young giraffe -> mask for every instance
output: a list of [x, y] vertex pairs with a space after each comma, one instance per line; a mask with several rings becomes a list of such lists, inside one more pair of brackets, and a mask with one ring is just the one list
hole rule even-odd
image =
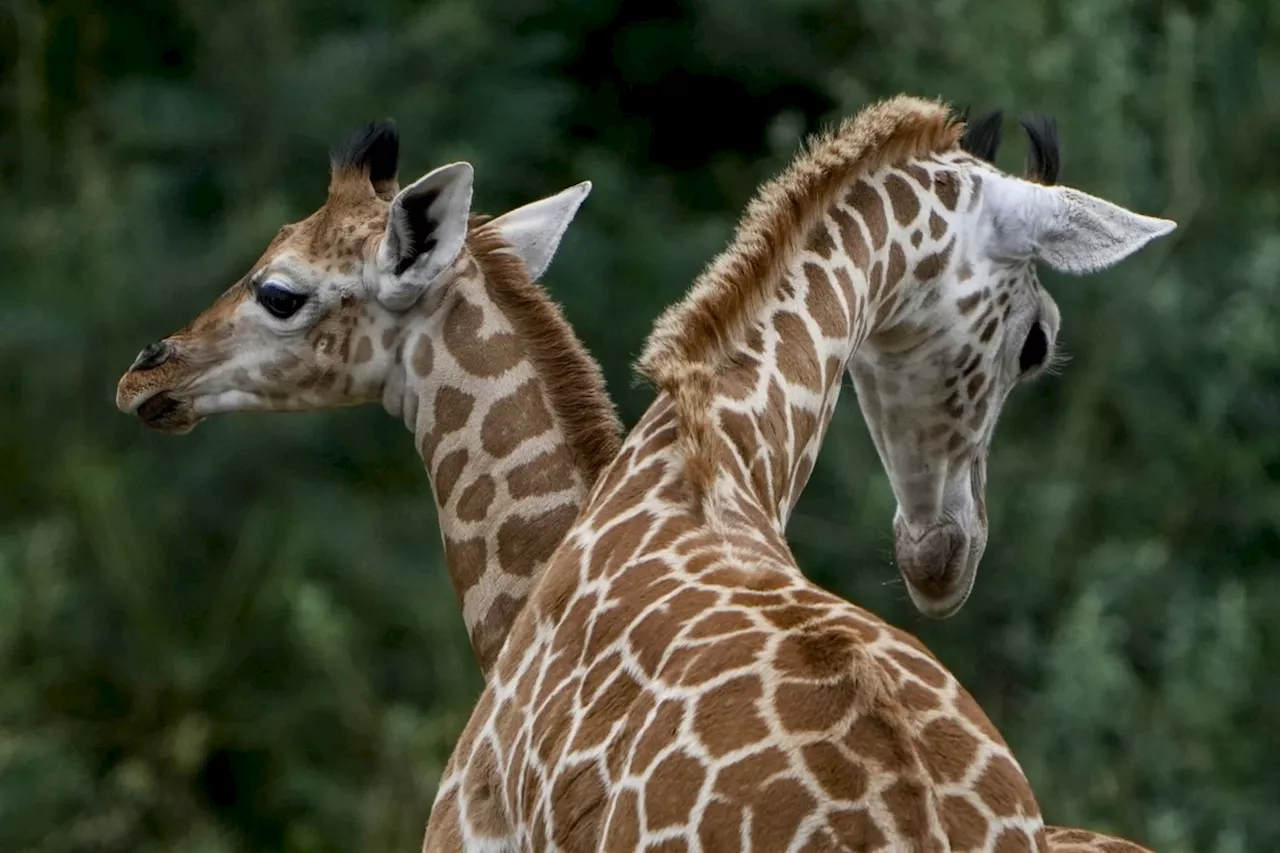
[[[456, 288], [462, 299], [502, 319], [513, 293], [528, 301], [531, 311], [511, 311], [509, 329], [482, 341], [464, 334], [444, 337], [451, 349], [475, 350], [439, 375], [406, 370], [402, 352], [434, 350], [432, 330], [421, 317], [385, 317], [371, 290], [354, 289], [358, 299], [371, 300], [362, 322], [346, 325], [343, 341], [318, 344], [331, 329], [313, 334], [313, 351], [287, 355], [262, 353], [250, 364], [239, 364], [232, 377], [197, 376], [177, 366], [194, 352], [212, 352], [214, 342], [201, 337], [227, 335], [226, 323], [211, 322], [207, 312], [185, 331], [146, 349], [120, 384], [119, 403], [127, 411], [138, 411], [145, 424], [170, 432], [187, 432], [208, 412], [241, 408], [195, 401], [217, 395], [255, 401], [250, 408], [301, 409], [358, 403], [368, 397], [376, 364], [366, 368], [361, 376], [346, 376], [347, 364], [333, 362], [330, 351], [352, 355], [369, 345], [368, 363], [376, 346], [395, 347], [384, 362], [389, 390], [382, 395], [392, 413], [411, 422], [430, 472], [461, 449], [474, 464], [464, 467], [469, 485], [492, 478], [517, 500], [493, 501], [470, 512], [448, 498], [459, 488], [437, 481], [439, 512], [445, 531], [469, 531], [488, 543], [512, 529], [516, 516], [544, 518], [562, 506], [578, 506], [607, 456], [618, 425], [604, 398], [599, 372], [537, 287], [530, 287], [515, 269], [483, 281], [433, 281], [429, 288]], [[392, 124], [372, 126], [335, 160], [335, 181], [356, 181], [350, 191], [331, 194], [328, 213], [286, 228], [268, 252], [255, 268], [296, 264], [284, 258], [288, 251], [300, 252], [313, 272], [301, 276], [319, 301], [338, 302], [353, 282], [366, 280], [355, 268], [375, 257], [358, 238], [336, 243], [339, 236], [383, 238], [388, 212], [369, 202], [365, 181], [383, 201], [394, 196], [398, 142]], [[517, 341], [527, 348], [533, 367], [523, 361], [508, 380], [534, 375], [541, 394], [528, 404], [539, 411], [538, 398], [557, 418], [538, 438], [537, 457], [511, 469], [517, 460], [465, 443], [466, 434], [451, 437], [453, 452], [425, 440], [439, 432], [439, 424], [468, 420], [443, 413], [450, 408], [441, 397], [490, 399], [496, 429], [523, 430], [528, 406], [508, 405], [498, 414], [496, 401], [508, 399], [494, 384], [504, 376], [470, 375], [460, 365], [481, 363], [485, 347], [509, 348]], [[487, 670], [540, 567], [537, 548], [545, 547], [546, 537], [538, 536], [529, 563], [459, 560], [459, 550], [449, 549], [450, 567], [460, 602], [475, 604], [477, 586], [490, 592], [468, 611], [467, 624], [478, 659]], [[488, 225], [512, 241], [535, 275], [547, 267], [557, 241], [586, 192], [584, 186], [504, 216]], [[270, 346], [283, 295], [256, 296], [269, 315], [251, 339], [254, 347]], [[1135, 853], [1143, 848], [1082, 830], [1070, 830], [1080, 852], [1084, 838], [1113, 853]], [[287, 361], [290, 371], [263, 384], [267, 361]], [[576, 423], [570, 412], [586, 413], [588, 428], [576, 433], [559, 427], [560, 420]], [[437, 400], [435, 423], [419, 422], [409, 413], [426, 410], [427, 400]], [[475, 309], [457, 306], [439, 322], [447, 326]], [[544, 338], [554, 349], [542, 349], [527, 342]], [[558, 358], [538, 360], [538, 353], [557, 352]], [[347, 281], [333, 279], [333, 272], [342, 268]], [[317, 383], [329, 386], [325, 394], [314, 393]], [[420, 341], [410, 327], [421, 322]], [[247, 305], [241, 309], [254, 317], [257, 309]], [[167, 376], [154, 372], [167, 362]], [[231, 347], [217, 361], [232, 358]], [[286, 236], [294, 248], [279, 245]], [[466, 217], [465, 204], [454, 215]], [[314, 330], [323, 316], [310, 320]], [[577, 434], [591, 439], [579, 445]], [[547, 240], [540, 250], [536, 236]], [[479, 414], [471, 423], [486, 423]]]
[[639, 365], [661, 392], [602, 476], [517, 620], [445, 773], [424, 841], [424, 850], [1046, 850], [1050, 843], [1030, 787], [1004, 741], [973, 700], [917, 640], [805, 580], [782, 538], [787, 518], [809, 474], [847, 366], [854, 374], [862, 407], [900, 503], [895, 526], [900, 564], [918, 607], [936, 616], [954, 612], [968, 593], [985, 529], [982, 473], [992, 428], [1010, 386], [1041, 369], [1051, 353], [1058, 313], [1035, 279], [1034, 260], [1077, 274], [1110, 266], [1173, 227], [1080, 192], [1012, 178], [957, 147], [962, 128], [941, 104], [902, 96], [874, 106], [817, 143], [753, 201], [731, 247], [706, 272], [687, 299], [660, 318]]
[[378, 400], [410, 428], [432, 481], [448, 567], [476, 657], [488, 673], [512, 622], [605, 464], [617, 454], [622, 430], [599, 369], [544, 291], [532, 282], [545, 270], [591, 184], [586, 182], [488, 221], [470, 215], [472, 168], [464, 162], [440, 167], [401, 191], [397, 186], [398, 135], [390, 122], [369, 126], [333, 157], [328, 199], [310, 218], [282, 228], [250, 271], [184, 329], [144, 349], [118, 383], [117, 406], [158, 430], [184, 434], [209, 415], [229, 411], [317, 409]]

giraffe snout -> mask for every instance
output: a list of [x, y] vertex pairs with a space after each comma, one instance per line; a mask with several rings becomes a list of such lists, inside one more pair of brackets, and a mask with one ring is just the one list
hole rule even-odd
[[981, 537], [972, 537], [957, 523], [944, 523], [933, 527], [917, 538], [910, 535], [905, 525], [895, 527], [895, 557], [899, 570], [907, 584], [911, 599], [922, 614], [934, 618], [946, 618], [954, 614], [964, 602], [971, 587], [976, 563], [983, 549]]

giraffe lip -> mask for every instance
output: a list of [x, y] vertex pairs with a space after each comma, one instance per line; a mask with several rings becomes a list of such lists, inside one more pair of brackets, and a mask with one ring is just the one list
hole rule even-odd
[[190, 404], [166, 391], [160, 391], [137, 406], [136, 413], [145, 426], [162, 432], [180, 434], [190, 431], [202, 419], [193, 412]]
[[947, 602], [964, 583], [970, 556], [969, 538], [959, 526], [951, 523], [944, 523], [928, 529], [921, 536], [912, 536], [903, 526], [895, 538], [895, 557], [900, 572], [913, 592], [913, 599], [928, 602], [927, 610], [945, 610]]

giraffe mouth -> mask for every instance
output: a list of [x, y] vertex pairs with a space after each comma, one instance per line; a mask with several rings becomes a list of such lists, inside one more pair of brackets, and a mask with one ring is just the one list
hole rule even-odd
[[195, 414], [190, 404], [166, 391], [160, 391], [137, 406], [136, 413], [144, 425], [158, 431], [173, 434], [182, 434], [192, 431], [202, 418]]
[[919, 537], [912, 537], [904, 527], [895, 531], [895, 555], [898, 568], [906, 583], [911, 600], [921, 614], [929, 618], [944, 619], [953, 616], [966, 601], [972, 589], [977, 563], [983, 549], [978, 537], [971, 537], [955, 523], [944, 523], [931, 528]]

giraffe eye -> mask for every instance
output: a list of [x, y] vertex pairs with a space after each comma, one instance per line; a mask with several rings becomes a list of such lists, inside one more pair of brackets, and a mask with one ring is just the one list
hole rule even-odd
[[296, 313], [307, 300], [307, 295], [299, 294], [273, 282], [267, 282], [259, 287], [257, 291], [257, 300], [267, 312], [279, 319], [287, 319]]
[[1042, 323], [1036, 322], [1031, 328], [1025, 341], [1019, 356], [1019, 368], [1024, 374], [1040, 366], [1045, 360], [1048, 350], [1048, 342]]

